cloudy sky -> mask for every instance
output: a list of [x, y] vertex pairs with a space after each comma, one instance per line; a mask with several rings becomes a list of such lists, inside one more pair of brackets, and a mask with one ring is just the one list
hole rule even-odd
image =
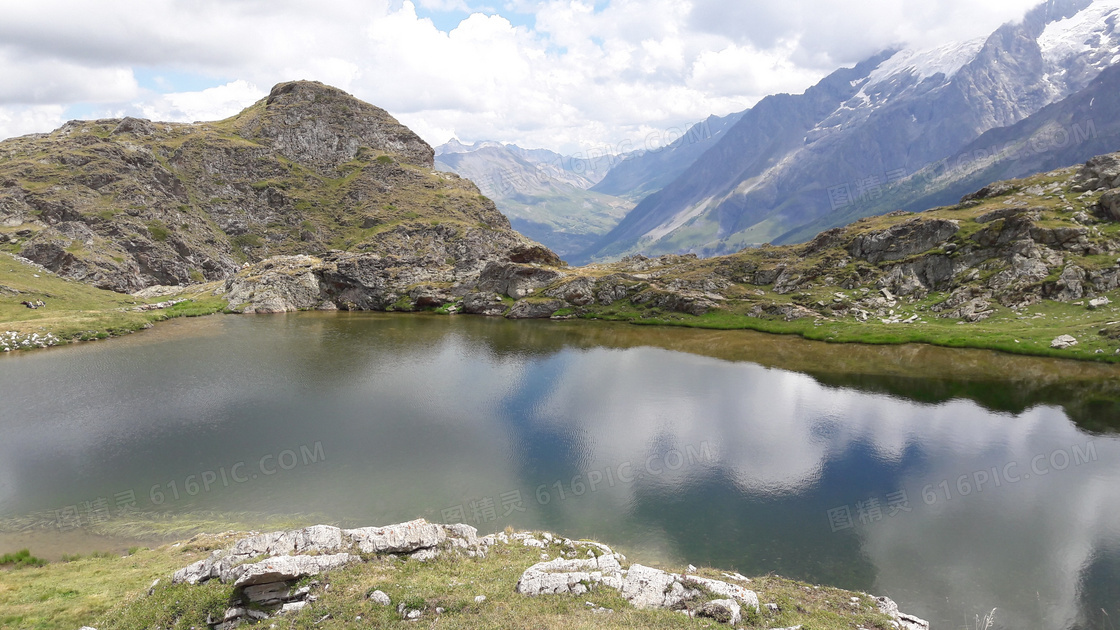
[[851, 65], [880, 49], [899, 44], [923, 47], [986, 35], [1003, 22], [1018, 19], [1038, 0], [712, 0], [490, 0], [98, 0], [0, 0], [0, 138], [52, 129], [69, 119], [132, 115], [171, 121], [211, 120], [229, 116], [263, 96], [278, 81], [309, 78], [331, 84], [386, 109], [434, 145], [455, 137], [468, 141], [488, 139], [573, 153], [631, 142], [706, 118], [741, 111], [772, 92], [800, 92], [840, 65]]

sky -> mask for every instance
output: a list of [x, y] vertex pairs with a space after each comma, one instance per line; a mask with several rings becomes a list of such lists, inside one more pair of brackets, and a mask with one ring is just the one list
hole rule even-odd
[[924, 48], [986, 35], [1005, 22], [1020, 19], [1038, 0], [551, 0], [317, 0], [0, 0], [0, 138], [52, 130], [68, 120], [130, 115], [165, 121], [215, 120], [231, 116], [266, 95], [275, 83], [297, 79], [319, 80], [387, 110], [434, 146], [456, 137], [465, 142], [492, 140], [572, 154], [619, 151], [651, 143], [710, 116], [743, 111], [770, 93], [799, 93], [837, 68], [852, 65], [882, 49], [897, 46]]

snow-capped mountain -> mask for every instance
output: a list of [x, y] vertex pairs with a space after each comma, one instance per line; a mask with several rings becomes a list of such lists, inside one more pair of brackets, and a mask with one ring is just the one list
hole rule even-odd
[[1051, 0], [1030, 11], [1021, 22], [1005, 24], [987, 38], [951, 43], [925, 50], [902, 49], [886, 51], [851, 68], [839, 70], [802, 94], [768, 96], [751, 109], [687, 170], [659, 192], [646, 198], [613, 230], [586, 252], [581, 261], [633, 253], [696, 252], [705, 255], [731, 252], [753, 244], [777, 241], [809, 224], [829, 226], [829, 217], [843, 215], [852, 207], [883, 196], [886, 191], [931, 164], [952, 156], [987, 131], [1015, 124], [1051, 104], [1085, 89], [1105, 68], [1120, 61], [1120, 0]]

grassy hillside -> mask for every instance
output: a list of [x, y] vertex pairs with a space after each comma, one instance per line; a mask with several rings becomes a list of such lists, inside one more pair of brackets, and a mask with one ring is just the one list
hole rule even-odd
[[[136, 298], [130, 295], [96, 288], [76, 281], [63, 279], [46, 270], [11, 256], [0, 254], [0, 351], [28, 348], [104, 338], [133, 332], [172, 317], [204, 315], [220, 311], [226, 307], [226, 302], [213, 291], [221, 285], [217, 283], [195, 286], [173, 297]], [[155, 310], [139, 311], [137, 307], [181, 300], [178, 304]], [[43, 301], [43, 308], [29, 309], [23, 302], [35, 303]]]

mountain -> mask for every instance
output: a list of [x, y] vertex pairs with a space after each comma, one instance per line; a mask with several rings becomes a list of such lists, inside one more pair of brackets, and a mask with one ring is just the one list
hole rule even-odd
[[[129, 293], [153, 285], [180, 285], [225, 279], [246, 265], [280, 255], [330, 254], [336, 264], [336, 286], [380, 286], [386, 299], [423, 282], [454, 284], [474, 277], [489, 262], [517, 257], [559, 262], [555, 255], [513, 231], [507, 219], [467, 180], [434, 170], [434, 150], [385, 111], [321, 83], [298, 81], [276, 85], [268, 96], [232, 118], [214, 123], [170, 124], [131, 118], [70, 122], [49, 134], [34, 134], [0, 142], [0, 247], [69, 279]], [[337, 269], [361, 270], [349, 276]]]
[[679, 176], [724, 135], [742, 116], [743, 111], [723, 117], [713, 116], [691, 127], [678, 138], [666, 145], [662, 145], [662, 138], [658, 133], [646, 138], [644, 147], [629, 154], [620, 162], [613, 166], [603, 179], [593, 187], [594, 191], [638, 201], [666, 186]]
[[1087, 88], [1102, 70], [1120, 59], [1120, 35], [1115, 27], [1120, 16], [1120, 0], [1052, 0], [1030, 11], [1020, 23], [1007, 23], [986, 38], [923, 50], [889, 50], [848, 69], [840, 69], [802, 94], [768, 96], [749, 111], [681, 175], [662, 190], [644, 199], [620, 224], [576, 260], [605, 259], [639, 251], [648, 253], [685, 252], [713, 255], [772, 241], [825, 217], [863, 195], [879, 196], [884, 189], [937, 161], [954, 155], [988, 131], [1017, 123], [1049, 105]]
[[810, 240], [819, 232], [863, 218], [896, 210], [919, 211], [942, 205], [950, 205], [967, 193], [977, 190], [990, 182], [1020, 177], [1027, 173], [1045, 172], [1120, 148], [1120, 65], [1107, 68], [1083, 90], [1045, 107], [1014, 125], [989, 130], [948, 158], [933, 163], [883, 190], [879, 198], [858, 200], [819, 219], [775, 239], [774, 244], [798, 243]]
[[633, 202], [589, 190], [608, 170], [612, 156], [589, 159], [565, 156], [543, 149], [530, 150], [494, 142], [480, 142], [468, 146], [454, 140], [436, 149], [436, 168], [453, 172], [476, 183], [509, 219], [516, 230], [540, 242], [563, 256], [581, 252], [618, 223], [633, 207]]

